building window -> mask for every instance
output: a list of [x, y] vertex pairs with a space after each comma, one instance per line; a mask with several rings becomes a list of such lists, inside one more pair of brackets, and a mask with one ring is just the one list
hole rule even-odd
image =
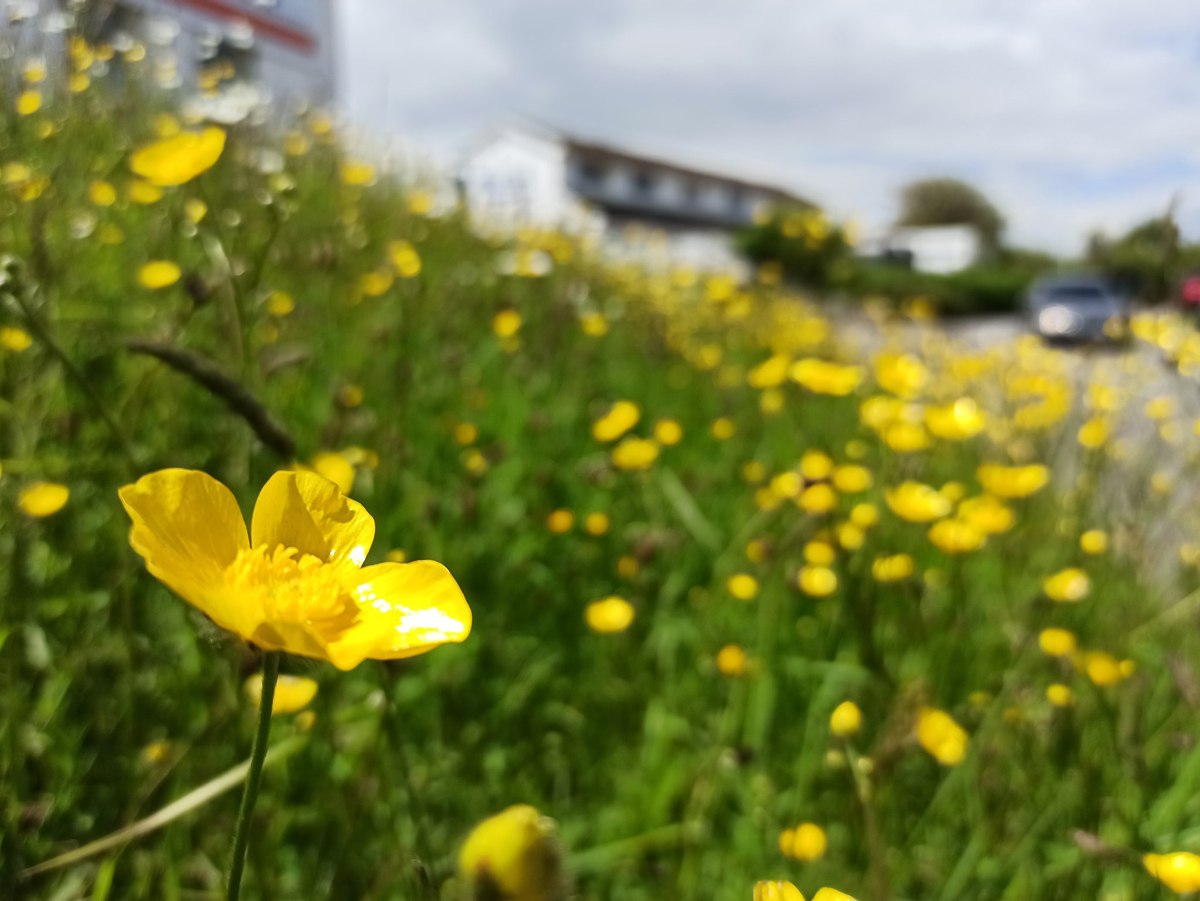
[[740, 212], [746, 204], [746, 194], [745, 190], [739, 187], [732, 187], [729, 192], [728, 199], [730, 208], [735, 212]]
[[654, 176], [651, 172], [644, 170], [640, 170], [634, 174], [633, 184], [634, 194], [641, 199], [648, 199], [652, 198], [655, 192], [656, 180]]
[[682, 192], [683, 199], [685, 204], [690, 207], [694, 207], [699, 204], [700, 194], [699, 186], [695, 180], [689, 179], [684, 182]]
[[589, 160], [585, 160], [580, 163], [578, 170], [580, 178], [584, 184], [590, 187], [599, 187], [605, 181], [607, 174], [606, 168], [601, 164], [595, 161]]

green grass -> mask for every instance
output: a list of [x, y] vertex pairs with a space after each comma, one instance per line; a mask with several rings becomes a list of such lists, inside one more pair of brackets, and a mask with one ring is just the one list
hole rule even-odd
[[[848, 398], [817, 396], [787, 382], [780, 412], [764, 415], [744, 373], [774, 352], [849, 359], [812, 308], [755, 285], [723, 304], [704, 300], [704, 284], [604, 267], [579, 247], [541, 279], [500, 275], [496, 261], [515, 244], [474, 238], [460, 213], [413, 215], [401, 186], [385, 179], [365, 190], [341, 184], [338, 148], [321, 142], [268, 175], [254, 164], [279, 138], [239, 125], [217, 166], [152, 205], [93, 206], [87, 184], [108, 177], [124, 198], [129, 150], [155, 137], [143, 70], [134, 66], [123, 93], [96, 86], [17, 117], [11, 90], [2, 95], [3, 163], [22, 162], [51, 181], [29, 202], [10, 184], [0, 196], [0, 247], [13, 256], [0, 323], [50, 337], [69, 365], [42, 339], [23, 352], [0, 351], [0, 885], [6, 898], [217, 898], [238, 802], [234, 791], [109, 855], [24, 880], [24, 868], [124, 827], [233, 767], [248, 756], [255, 715], [241, 691], [260, 654], [212, 625], [149, 576], [130, 547], [116, 488], [160, 466], [202, 468], [230, 486], [247, 512], [269, 474], [288, 465], [207, 389], [125, 343], [143, 337], [202, 354], [260, 400], [295, 440], [299, 458], [356, 445], [378, 453], [378, 467], [360, 470], [353, 492], [378, 522], [372, 563], [394, 549], [447, 564], [476, 615], [471, 639], [404, 662], [366, 663], [351, 673], [292, 657], [283, 670], [317, 678], [316, 721], [301, 749], [265, 771], [243, 898], [436, 898], [470, 826], [510, 804], [528, 802], [556, 820], [584, 899], [747, 899], [756, 878], [793, 878], [808, 895], [826, 883], [864, 899], [1150, 899], [1164, 891], [1140, 867], [1144, 851], [1200, 850], [1196, 602], [1162, 611], [1200, 584], [1193, 571], [1174, 572], [1177, 547], [1198, 525], [1185, 503], [1196, 442], [1180, 413], [1181, 444], [1160, 441], [1134, 404], [1119, 416], [1136, 452], [1125, 462], [1075, 444], [1087, 392], [1068, 386], [1069, 403], [1046, 429], [1020, 430], [1001, 385], [1018, 370], [1067, 386], [1057, 355], [1004, 347], [977, 381], [954, 377], [955, 352], [928, 326], [886, 333], [919, 349], [934, 374], [924, 398], [941, 403], [971, 393], [991, 412], [992, 434], [898, 455], [859, 421], [858, 402], [879, 391], [871, 380]], [[1019, 523], [975, 553], [949, 559], [884, 505], [881, 489], [907, 478], [976, 486], [977, 463], [1011, 457], [1053, 464], [1053, 485], [1013, 505]], [[864, 440], [875, 487], [816, 517], [790, 503], [760, 511], [741, 466], [755, 459], [776, 475], [814, 447], [842, 462], [849, 440]], [[618, 472], [589, 426], [618, 398], [642, 406], [641, 436], [662, 416], [679, 420], [685, 436], [646, 472]], [[815, 600], [795, 588], [805, 543], [865, 499], [882, 510], [860, 551], [838, 551], [838, 592]], [[1137, 662], [1133, 677], [1106, 689], [1037, 649], [1040, 628], [1070, 627], [1084, 646]], [[911, 739], [917, 708], [943, 707], [972, 734], [962, 765], [942, 768]], [[359, 297], [361, 276], [385, 265], [388, 241], [411, 240], [424, 267], [377, 297]], [[827, 725], [830, 712], [848, 698], [865, 711], [851, 759], [872, 758], [858, 785]], [[613, 593], [631, 600], [638, 614], [628, 632], [605, 637], [586, 629], [583, 606]], [[825, 858], [803, 865], [779, 854], [779, 831], [808, 820], [829, 833]], [[36, 521], [17, 510], [17, 491], [37, 478], [70, 486], [63, 511]], [[1069, 564], [1087, 568], [1093, 591], [1076, 606], [1051, 603], [1040, 580]], [[156, 292], [139, 287], [136, 269], [150, 258], [178, 261], [186, 279]], [[870, 577], [875, 555], [912, 553], [917, 575], [889, 586]], [[469, 472], [453, 426], [476, 423], [487, 472]], [[744, 677], [721, 676], [714, 657], [728, 643], [743, 645], [754, 662]], [[507, 352], [491, 330], [496, 312], [521, 313], [520, 349]], [[734, 572], [753, 573], [762, 587], [755, 601], [734, 601], [723, 586]], [[1076, 541], [1084, 527], [1109, 531], [1111, 551], [1086, 559]], [[1150, 492], [1150, 472], [1178, 468], [1174, 504]], [[292, 294], [296, 311], [273, 321], [263, 304], [272, 290]], [[564, 506], [578, 517], [571, 533], [550, 534], [545, 517]], [[1072, 686], [1073, 706], [1053, 709], [1044, 696], [1052, 681]], [[612, 530], [593, 538], [579, 524], [593, 510], [609, 514]], [[592, 338], [579, 325], [582, 313], [604, 312], [611, 330]], [[734, 438], [717, 442], [707, 429], [721, 415], [737, 424]], [[187, 199], [210, 208], [196, 229], [187, 225]], [[344, 385], [363, 387], [361, 407], [338, 403]], [[291, 717], [275, 720], [274, 742], [298, 732]], [[751, 538], [767, 543], [762, 563], [745, 559]], [[144, 748], [169, 740], [165, 759], [148, 763]], [[1113, 375], [1132, 391], [1155, 373]], [[636, 576], [617, 574], [624, 556], [640, 561]], [[107, 225], [120, 226], [123, 243], [99, 240]]]

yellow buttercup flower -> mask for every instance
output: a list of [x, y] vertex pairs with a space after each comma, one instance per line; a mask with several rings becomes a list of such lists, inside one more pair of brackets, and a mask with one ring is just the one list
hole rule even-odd
[[792, 838], [787, 855], [803, 862], [811, 862], [819, 859], [824, 856], [828, 846], [828, 841], [825, 831], [818, 825], [811, 823], [802, 823], [792, 831]]
[[1108, 547], [1108, 536], [1104, 531], [1096, 529], [1092, 529], [1084, 532], [1080, 537], [1080, 546], [1083, 551], [1091, 555], [1098, 555], [1104, 553]]
[[896, 555], [876, 557], [872, 565], [872, 574], [876, 581], [883, 583], [888, 583], [902, 580], [911, 576], [915, 569], [915, 562], [909, 554], [896, 554]]
[[640, 565], [636, 557], [627, 555], [619, 558], [617, 564], [617, 571], [619, 576], [626, 579], [633, 579], [638, 576], [640, 569]]
[[1080, 445], [1087, 449], [1097, 449], [1106, 443], [1111, 433], [1111, 427], [1108, 421], [1102, 417], [1094, 417], [1082, 425], [1077, 434], [1077, 439]]
[[190, 198], [185, 201], [184, 206], [185, 215], [193, 223], [197, 224], [201, 222], [207, 214], [208, 208], [205, 202], [197, 198]]
[[1016, 518], [1012, 510], [997, 499], [989, 495], [985, 494], [961, 501], [956, 517], [986, 535], [999, 534], [1008, 531], [1015, 524]]
[[752, 387], [759, 389], [775, 388], [782, 384], [787, 377], [790, 364], [790, 360], [786, 354], [776, 354], [752, 369], [747, 375], [747, 383]]
[[564, 509], [558, 509], [549, 514], [547, 518], [547, 527], [553, 534], [563, 534], [571, 530], [574, 524], [574, 515], [570, 510]]
[[847, 894], [835, 889], [828, 887], [821, 887], [813, 897], [812, 901], [855, 901], [855, 899]]
[[90, 183], [88, 190], [89, 201], [98, 206], [108, 207], [114, 204], [117, 198], [117, 193], [115, 188], [110, 182], [99, 180]]
[[494, 335], [501, 338], [510, 338], [516, 335], [522, 325], [522, 317], [517, 311], [509, 309], [501, 311], [494, 316], [492, 326]]
[[830, 565], [836, 560], [836, 552], [832, 545], [823, 540], [814, 540], [806, 543], [803, 550], [805, 560], [807, 564], [826, 566]]
[[164, 190], [159, 186], [144, 180], [135, 180], [128, 185], [128, 193], [129, 199], [138, 204], [145, 205], [153, 204], [162, 199]]
[[865, 502], [854, 505], [850, 512], [850, 522], [860, 529], [867, 529], [873, 526], [878, 522], [879, 516], [878, 508], [874, 504]]
[[32, 344], [32, 337], [22, 329], [14, 327], [1, 327], [0, 332], [0, 347], [15, 353], [21, 352], [28, 349]]
[[752, 600], [757, 596], [759, 589], [758, 581], [750, 574], [740, 573], [728, 578], [726, 585], [727, 591], [736, 599], [744, 601]]
[[798, 468], [800, 473], [806, 480], [811, 481], [821, 480], [829, 478], [834, 469], [834, 461], [826, 454], [817, 450], [808, 450], [802, 455]]
[[1037, 492], [1049, 482], [1050, 473], [1047, 466], [1039, 464], [1020, 466], [1008, 466], [993, 464], [986, 464], [979, 467], [976, 474], [979, 481], [986, 491], [995, 496], [1002, 498], [1023, 498]]
[[624, 470], [641, 470], [648, 469], [658, 457], [660, 449], [658, 443], [651, 439], [643, 439], [632, 436], [627, 436], [614, 447], [611, 456], [612, 463], [616, 468]]
[[947, 766], [957, 766], [965, 758], [970, 736], [946, 712], [932, 708], [923, 708], [919, 711], [916, 729], [916, 737], [921, 746], [940, 763]]
[[1121, 665], [1112, 655], [1101, 651], [1091, 651], [1083, 655], [1082, 666], [1089, 679], [1097, 686], [1106, 687], [1114, 685], [1126, 677]]
[[793, 883], [785, 881], [758, 881], [753, 888], [753, 901], [805, 901], [803, 895]]
[[605, 534], [609, 530], [610, 524], [609, 516], [602, 512], [594, 512], [587, 515], [584, 523], [585, 531], [592, 536], [600, 536]]
[[746, 669], [747, 657], [746, 652], [738, 645], [730, 644], [721, 648], [716, 657], [717, 668], [720, 673], [727, 676], [738, 676], [744, 674]]
[[1160, 855], [1156, 854], [1146, 854], [1143, 858], [1143, 864], [1148, 873], [1178, 894], [1189, 894], [1200, 891], [1200, 856], [1189, 852], [1177, 852]]
[[455, 580], [441, 564], [431, 561], [363, 566], [375, 532], [374, 520], [360, 504], [344, 496], [334, 483], [315, 473], [289, 471], [273, 474], [259, 494], [248, 533], [235, 497], [226, 487], [203, 472], [179, 469], [154, 472], [119, 490], [121, 501], [133, 522], [129, 543], [145, 560], [149, 572], [223, 628], [263, 648], [326, 660], [347, 671], [367, 659], [395, 659], [423, 653], [443, 643], [464, 641], [471, 629], [471, 612]]
[[741, 472], [744, 480], [751, 484], [756, 484], [761, 482], [766, 476], [766, 467], [759, 461], [750, 461], [743, 465]]
[[929, 379], [928, 371], [921, 361], [912, 355], [887, 353], [877, 356], [874, 362], [876, 380], [884, 389], [901, 398], [913, 398], [924, 388]]
[[398, 275], [403, 278], [413, 278], [421, 272], [422, 264], [419, 254], [410, 242], [402, 240], [390, 242], [388, 249], [389, 258]]
[[837, 541], [843, 549], [851, 551], [860, 549], [865, 543], [865, 534], [861, 528], [852, 522], [842, 522], [836, 528]]
[[987, 418], [974, 400], [967, 398], [961, 398], [953, 403], [943, 407], [928, 407], [925, 412], [925, 424], [929, 431], [937, 437], [947, 440], [961, 441], [979, 434], [986, 426]]
[[673, 446], [679, 443], [683, 436], [683, 430], [680, 424], [672, 419], [659, 419], [654, 425], [654, 438], [661, 446]]
[[852, 494], [864, 492], [871, 487], [873, 480], [870, 470], [863, 466], [857, 465], [843, 465], [836, 468], [833, 473], [833, 483], [838, 492], [845, 494]]
[[735, 435], [736, 427], [732, 420], [723, 416], [713, 421], [710, 427], [710, 436], [719, 441], [727, 440]]
[[351, 463], [343, 454], [332, 451], [322, 451], [313, 455], [309, 462], [309, 468], [335, 484], [342, 493], [348, 495], [353, 488], [356, 475], [354, 467]]
[[885, 499], [890, 509], [899, 517], [910, 522], [928, 522], [948, 515], [951, 510], [951, 502], [931, 486], [913, 481], [906, 481], [894, 488], [885, 489]]
[[898, 453], [912, 453], [929, 448], [932, 444], [924, 426], [919, 423], [901, 420], [885, 426], [882, 435], [884, 441], [890, 449]]
[[375, 179], [375, 168], [367, 163], [359, 161], [345, 161], [341, 167], [341, 178], [344, 184], [352, 186], [367, 186], [373, 183]]
[[367, 273], [361, 277], [359, 287], [362, 294], [368, 297], [377, 297], [382, 295], [390, 289], [394, 282], [394, 276], [390, 270], [383, 269]]
[[1070, 567], [1043, 579], [1043, 589], [1047, 596], [1057, 602], [1075, 602], [1081, 600], [1087, 596], [1090, 590], [1090, 581], [1086, 573], [1078, 568]]
[[1055, 683], [1047, 687], [1046, 695], [1051, 704], [1058, 707], [1065, 707], [1070, 705], [1072, 698], [1072, 693], [1069, 687], [1060, 683]]
[[589, 603], [585, 610], [585, 619], [587, 624], [593, 631], [603, 634], [611, 634], [625, 631], [634, 620], [635, 611], [631, 603], [620, 597], [612, 596], [607, 598]]
[[40, 91], [36, 90], [27, 90], [20, 93], [17, 99], [16, 106], [17, 114], [24, 116], [29, 115], [41, 109], [42, 105], [42, 95]]
[[592, 337], [601, 337], [607, 334], [609, 329], [608, 319], [601, 313], [597, 312], [589, 312], [582, 316], [580, 322], [584, 333]]
[[553, 835], [553, 823], [527, 803], [510, 807], [476, 825], [463, 844], [457, 861], [458, 877], [465, 882], [463, 897], [509, 899], [516, 901], [558, 901], [566, 897], [566, 879], [561, 851]]
[[[280, 674], [277, 680], [272, 705], [272, 715], [280, 715], [300, 711], [310, 703], [318, 692], [318, 683], [311, 678]], [[262, 702], [263, 675], [259, 673], [249, 677], [244, 684], [244, 690], [255, 707], [260, 707]]]
[[1075, 635], [1067, 630], [1059, 628], [1046, 628], [1039, 635], [1039, 645], [1042, 651], [1050, 656], [1059, 657], [1069, 657], [1075, 653], [1077, 646], [1077, 641]]
[[796, 504], [807, 513], [817, 515], [829, 512], [835, 508], [837, 503], [837, 495], [831, 486], [825, 483], [817, 483], [806, 488], [796, 500]]
[[838, 584], [837, 574], [831, 569], [825, 566], [814, 566], [810, 565], [802, 568], [798, 575], [798, 585], [802, 592], [813, 597], [825, 597], [836, 591]]
[[835, 396], [845, 396], [853, 392], [862, 382], [864, 375], [862, 368], [857, 366], [844, 366], [814, 358], [806, 358], [796, 362], [789, 368], [789, 377], [812, 393]]
[[454, 429], [454, 438], [457, 443], [462, 446], [468, 446], [475, 443], [479, 435], [478, 428], [473, 423], [467, 422], [459, 422]]
[[64, 485], [49, 482], [39, 481], [30, 484], [19, 492], [17, 502], [19, 509], [28, 516], [35, 518], [44, 518], [59, 512], [69, 500], [69, 489]]
[[607, 442], [615, 441], [635, 426], [639, 420], [641, 414], [640, 407], [632, 401], [621, 400], [614, 403], [607, 412], [592, 424], [592, 434], [596, 441]]
[[295, 308], [295, 302], [291, 295], [281, 291], [274, 291], [268, 297], [266, 303], [267, 312], [272, 316], [281, 317], [289, 315]]
[[150, 183], [161, 187], [181, 185], [210, 169], [218, 160], [223, 152], [226, 140], [226, 131], [217, 127], [208, 127], [199, 132], [184, 131], [143, 147], [134, 152], [130, 160], [130, 167], [133, 172]]
[[138, 271], [138, 282], [142, 287], [153, 290], [167, 287], [176, 283], [182, 275], [180, 267], [172, 261], [159, 260], [149, 262], [141, 266]]
[[957, 519], [945, 519], [933, 524], [928, 533], [929, 540], [944, 553], [954, 555], [976, 551], [986, 542], [986, 535], [970, 523]]
[[837, 737], [848, 737], [856, 734], [861, 729], [862, 715], [860, 708], [853, 701], [844, 701], [835, 708], [830, 719], [830, 731]]

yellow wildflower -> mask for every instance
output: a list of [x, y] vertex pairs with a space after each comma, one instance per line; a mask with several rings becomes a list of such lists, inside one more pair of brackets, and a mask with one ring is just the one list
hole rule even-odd
[[825, 483], [817, 483], [806, 488], [796, 500], [797, 505], [806, 512], [812, 514], [822, 514], [833, 510], [837, 502], [837, 495], [831, 486]]
[[824, 566], [810, 566], [802, 567], [798, 576], [798, 584], [802, 592], [813, 597], [824, 597], [830, 595], [837, 589], [838, 579], [834, 571]]
[[563, 534], [571, 530], [574, 525], [574, 516], [573, 512], [567, 509], [557, 509], [549, 514], [547, 518], [547, 527], [553, 534]]
[[1065, 707], [1070, 705], [1072, 697], [1071, 689], [1067, 686], [1060, 683], [1054, 683], [1047, 687], [1046, 695], [1051, 704], [1058, 707]]
[[133, 172], [150, 183], [161, 187], [184, 184], [211, 168], [222, 155], [227, 135], [223, 129], [216, 127], [208, 127], [199, 132], [185, 131], [143, 147], [134, 152], [130, 160], [130, 167]]
[[1070, 567], [1043, 579], [1043, 589], [1047, 596], [1056, 602], [1075, 602], [1081, 600], [1087, 596], [1090, 590], [1090, 581], [1086, 573], [1078, 568]]
[[803, 895], [793, 883], [785, 881], [758, 881], [753, 888], [753, 901], [804, 901]]
[[730, 644], [721, 648], [717, 655], [716, 660], [717, 669], [722, 675], [731, 676], [739, 676], [745, 673], [747, 658], [746, 652], [738, 645]]
[[730, 418], [722, 417], [713, 421], [710, 427], [710, 435], [715, 439], [719, 441], [727, 440], [735, 435], [736, 427]]
[[267, 311], [270, 315], [280, 317], [288, 315], [295, 310], [295, 303], [293, 298], [287, 293], [280, 291], [274, 291], [267, 297], [266, 306]]
[[635, 618], [635, 611], [632, 605], [624, 599], [616, 596], [611, 596], [602, 600], [594, 601], [588, 604], [585, 610], [585, 619], [589, 628], [598, 633], [611, 634], [625, 631]]
[[855, 735], [861, 729], [862, 715], [860, 708], [852, 701], [844, 701], [835, 708], [830, 719], [830, 731], [837, 737], [847, 737]]
[[1029, 496], [1038, 491], [1048, 483], [1050, 474], [1047, 466], [1039, 464], [1020, 466], [1007, 466], [992, 464], [984, 464], [977, 469], [977, 478], [987, 492], [1001, 498], [1021, 498]]
[[683, 436], [683, 429], [677, 421], [672, 419], [659, 419], [654, 425], [654, 438], [661, 446], [673, 446], [679, 443]]
[[826, 566], [831, 565], [836, 558], [836, 553], [832, 545], [822, 540], [814, 540], [806, 543], [803, 550], [806, 563], [813, 565]]
[[813, 393], [836, 396], [845, 396], [851, 393], [861, 384], [864, 374], [860, 366], [844, 366], [813, 358], [807, 358], [798, 361], [791, 366], [788, 374], [791, 379]]
[[1160, 855], [1156, 854], [1147, 854], [1142, 858], [1146, 871], [1177, 894], [1189, 894], [1200, 891], [1200, 857], [1190, 852], [1177, 852]]
[[133, 521], [129, 543], [145, 559], [148, 571], [222, 627], [263, 648], [328, 660], [341, 670], [352, 669], [365, 659], [394, 659], [423, 653], [441, 644], [465, 640], [470, 631], [471, 613], [460, 589], [444, 566], [432, 561], [362, 567], [374, 536], [375, 522], [361, 505], [343, 495], [334, 483], [315, 473], [289, 471], [273, 474], [259, 494], [249, 534], [232, 492], [203, 472], [169, 469], [152, 473], [119, 490], [121, 501]]
[[615, 441], [635, 426], [639, 420], [641, 414], [640, 407], [632, 401], [621, 400], [614, 403], [607, 412], [592, 424], [592, 435], [595, 440], [603, 442]]
[[1092, 529], [1084, 532], [1080, 537], [1080, 546], [1083, 551], [1091, 555], [1098, 555], [1104, 553], [1108, 547], [1108, 537], [1106, 532], [1096, 529]]
[[658, 457], [660, 449], [658, 443], [651, 439], [643, 439], [632, 436], [626, 436], [613, 449], [611, 456], [612, 463], [616, 468], [624, 470], [644, 470], [649, 468]]
[[986, 535], [972, 524], [956, 519], [947, 519], [934, 523], [928, 533], [929, 540], [944, 553], [954, 555], [978, 550], [986, 542]]
[[878, 582], [885, 583], [899, 581], [909, 577], [914, 573], [915, 563], [912, 557], [907, 554], [896, 554], [896, 555], [876, 557], [872, 565], [872, 575]]
[[14, 327], [0, 327], [0, 346], [12, 352], [21, 352], [29, 348], [32, 344], [32, 337], [22, 329]]
[[176, 283], [182, 274], [180, 267], [172, 261], [159, 260], [146, 263], [141, 266], [138, 271], [138, 282], [142, 287], [153, 290], [167, 287]]
[[923, 708], [919, 711], [916, 729], [916, 737], [921, 746], [940, 763], [947, 766], [957, 766], [965, 758], [970, 736], [946, 712], [932, 708]]
[[754, 600], [760, 590], [757, 580], [753, 576], [743, 573], [739, 573], [732, 576], [727, 580], [726, 587], [728, 591], [734, 598], [744, 601]]
[[410, 242], [403, 240], [397, 240], [390, 243], [388, 247], [389, 258], [397, 274], [403, 278], [413, 278], [421, 272], [422, 263], [419, 254]]
[[19, 509], [28, 516], [41, 519], [54, 514], [63, 509], [69, 498], [69, 490], [66, 485], [39, 481], [30, 484], [19, 492], [17, 502]]
[[975, 401], [969, 398], [962, 398], [944, 407], [928, 407], [925, 412], [925, 425], [931, 433], [940, 438], [947, 440], [961, 441], [979, 434], [986, 426], [986, 417]]
[[860, 493], [870, 488], [873, 482], [872, 474], [866, 467], [858, 465], [843, 465], [836, 468], [833, 473], [833, 483], [838, 492], [845, 494]]
[[928, 485], [912, 481], [906, 481], [896, 487], [885, 489], [885, 499], [890, 509], [899, 517], [910, 522], [929, 522], [947, 515], [951, 509], [951, 503], [935, 489]]
[[17, 113], [22, 116], [26, 116], [38, 111], [42, 106], [42, 96], [40, 91], [36, 90], [27, 90], [20, 93], [17, 99], [16, 106]]
[[1077, 641], [1075, 635], [1067, 630], [1059, 628], [1046, 628], [1039, 635], [1039, 646], [1043, 652], [1050, 656], [1059, 657], [1069, 657], [1075, 653], [1077, 646]]
[[[317, 694], [318, 684], [315, 680], [305, 677], [279, 674], [272, 703], [272, 715], [293, 713], [301, 710], [309, 704]], [[244, 690], [255, 707], [260, 707], [262, 702], [263, 675], [259, 673], [249, 677], [244, 684]]]
[[530, 805], [518, 803], [476, 825], [463, 844], [458, 856], [458, 876], [464, 883], [463, 896], [473, 898], [502, 898], [523, 901], [548, 901], [565, 896], [565, 877], [561, 852], [553, 836], [553, 824]]
[[109, 182], [101, 180], [97, 180], [90, 183], [88, 190], [88, 196], [90, 201], [95, 205], [105, 207], [113, 205], [117, 198], [116, 188]]
[[497, 313], [493, 319], [492, 328], [495, 335], [501, 338], [507, 338], [515, 336], [522, 326], [522, 317], [516, 310], [508, 309]]

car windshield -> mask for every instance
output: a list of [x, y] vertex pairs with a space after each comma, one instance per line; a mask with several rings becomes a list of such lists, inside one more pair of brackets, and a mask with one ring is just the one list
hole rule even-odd
[[1107, 300], [1107, 294], [1097, 286], [1089, 285], [1060, 285], [1048, 289], [1045, 294], [1046, 301], [1057, 303], [1081, 303], [1086, 304], [1102, 302]]

